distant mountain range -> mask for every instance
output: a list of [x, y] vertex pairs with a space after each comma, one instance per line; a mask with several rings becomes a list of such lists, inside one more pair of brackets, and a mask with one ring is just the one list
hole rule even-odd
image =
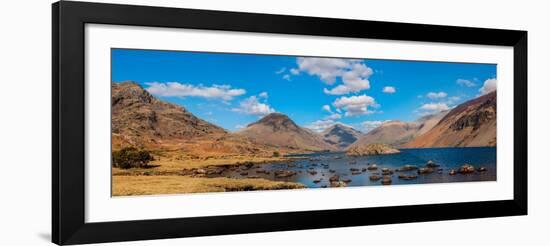
[[231, 133], [222, 128], [197, 117], [179, 105], [161, 101], [150, 94], [138, 84], [131, 82], [112, 83], [112, 140], [114, 149], [129, 145], [149, 148], [178, 149], [197, 156], [235, 154], [271, 155], [275, 152], [288, 153], [297, 153], [321, 151], [341, 151], [370, 144], [386, 144], [395, 147], [411, 148], [438, 147], [496, 146], [496, 92], [473, 99], [457, 106], [452, 110], [422, 117], [414, 122], [388, 121], [366, 134], [342, 124], [335, 124], [319, 134], [298, 125], [286, 115], [279, 113], [274, 113], [267, 115], [237, 132]]
[[321, 137], [322, 135], [324, 141], [329, 144], [339, 149], [344, 150], [350, 145], [357, 141], [359, 138], [363, 136], [363, 133], [354, 129], [354, 128], [337, 123], [328, 128], [321, 132]]

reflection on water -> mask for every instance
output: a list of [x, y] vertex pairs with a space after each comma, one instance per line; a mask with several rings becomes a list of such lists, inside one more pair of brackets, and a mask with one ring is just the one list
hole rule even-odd
[[[382, 177], [385, 177], [387, 183], [390, 178], [392, 185], [401, 184], [443, 183], [452, 182], [483, 181], [496, 181], [496, 147], [474, 147], [472, 148], [435, 148], [413, 149], [400, 149], [401, 153], [385, 155], [354, 157], [347, 156], [343, 153], [320, 153], [300, 155], [301, 159], [289, 162], [263, 164], [224, 170], [221, 174], [209, 175], [210, 177], [255, 178], [263, 178], [271, 180], [297, 182], [304, 184], [309, 188], [331, 187], [330, 177], [337, 176], [349, 186], [381, 185], [383, 181]], [[412, 165], [419, 168], [425, 167], [429, 160], [439, 166], [433, 168], [433, 172], [428, 174], [418, 174], [418, 170], [412, 170], [404, 171], [399, 169], [406, 165]], [[472, 164], [475, 168], [484, 167], [486, 171], [463, 174], [449, 175], [450, 170], [454, 169], [458, 171], [463, 164]], [[376, 180], [370, 176], [378, 176], [382, 179]]]

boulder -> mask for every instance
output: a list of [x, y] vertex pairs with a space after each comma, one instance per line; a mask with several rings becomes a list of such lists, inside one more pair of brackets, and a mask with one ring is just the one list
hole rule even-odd
[[488, 170], [484, 167], [480, 167], [476, 170], [479, 172], [484, 172]]
[[459, 173], [463, 174], [467, 174], [475, 172], [475, 167], [469, 164], [465, 164], [463, 165], [462, 165], [458, 171]]
[[452, 169], [449, 171], [449, 175], [453, 176], [457, 174], [457, 171], [454, 169]]
[[426, 165], [426, 167], [435, 168], [435, 167], [439, 167], [440, 165], [437, 164], [431, 160], [429, 160]]
[[409, 175], [405, 174], [401, 174], [397, 177], [400, 179], [407, 180], [412, 180], [417, 178], [417, 175], [415, 174], [411, 174]]
[[377, 170], [378, 168], [376, 164], [371, 164], [373, 165], [369, 165], [367, 168], [367, 169], [372, 171], [373, 170]]
[[372, 175], [369, 177], [370, 181], [377, 181], [381, 179], [381, 177], [377, 175]]
[[403, 166], [398, 170], [403, 171], [408, 171], [417, 170], [418, 168], [417, 166], [411, 165], [405, 165]]
[[339, 181], [340, 177], [337, 175], [335, 175], [331, 177], [330, 176], [329, 181], [332, 182], [330, 183], [335, 182]]
[[285, 170], [278, 170], [274, 172], [275, 176], [275, 177], [280, 178], [290, 177], [291, 176], [296, 175], [296, 172], [295, 171]]
[[419, 168], [417, 171], [418, 174], [429, 174], [434, 172], [434, 169], [432, 168], [427, 167], [425, 168]]
[[384, 176], [381, 182], [383, 186], [384, 185], [390, 185], [392, 182], [392, 180], [390, 176]]

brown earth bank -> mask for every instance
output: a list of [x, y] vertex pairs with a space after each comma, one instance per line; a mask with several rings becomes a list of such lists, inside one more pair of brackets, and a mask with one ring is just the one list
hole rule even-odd
[[496, 146], [496, 115], [497, 111], [496, 98], [496, 91], [495, 91], [461, 104], [454, 108], [444, 117], [430, 130], [402, 146], [404, 148], [420, 148], [443, 147], [469, 147], [492, 146]]

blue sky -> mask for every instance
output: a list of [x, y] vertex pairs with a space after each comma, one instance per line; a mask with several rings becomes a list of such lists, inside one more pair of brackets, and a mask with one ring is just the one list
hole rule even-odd
[[112, 49], [112, 81], [118, 82], [131, 80], [137, 82], [154, 95], [163, 100], [181, 105], [197, 116], [231, 131], [235, 131], [271, 112], [279, 112], [287, 115], [299, 125], [320, 131], [335, 123], [343, 123], [365, 132], [388, 120], [414, 121], [420, 116], [451, 108], [463, 102], [496, 89], [496, 64], [483, 64], [360, 59], [326, 58], [241, 54]]

